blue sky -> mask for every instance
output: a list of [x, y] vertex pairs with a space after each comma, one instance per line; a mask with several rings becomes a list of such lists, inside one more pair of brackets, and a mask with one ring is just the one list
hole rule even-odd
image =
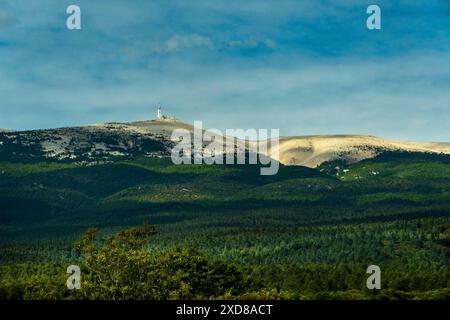
[[[0, 5], [0, 128], [30, 129], [82, 125], [99, 122], [144, 120], [155, 117], [154, 106], [160, 101], [168, 114], [190, 123], [203, 119], [205, 127], [226, 128], [279, 128], [282, 135], [331, 134], [345, 133], [370, 134], [390, 138], [417, 140], [450, 141], [450, 0], [389, 1], [261, 0], [201, 0], [128, 1], [106, 0], [1, 0]], [[366, 28], [366, 9], [369, 4], [378, 4], [382, 10], [382, 31], [371, 31]], [[82, 31], [66, 30], [66, 7], [71, 4], [80, 5], [82, 12]]]

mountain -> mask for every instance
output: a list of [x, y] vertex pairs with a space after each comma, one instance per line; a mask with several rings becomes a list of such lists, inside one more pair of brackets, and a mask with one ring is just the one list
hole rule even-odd
[[[48, 159], [60, 161], [90, 162], [107, 161], [118, 158], [132, 158], [136, 156], [157, 157], [169, 156], [174, 143], [170, 139], [173, 129], [186, 129], [193, 134], [194, 126], [173, 118], [167, 119], [153, 120], [124, 123], [102, 123], [79, 127], [74, 127], [26, 131], [0, 131], [0, 159], [6, 160], [34, 162]], [[385, 152], [414, 152], [450, 154], [450, 143], [401, 141], [397, 140], [390, 140], [372, 136], [358, 135], [319, 135], [309, 136], [280, 137], [278, 149], [269, 146], [267, 155], [278, 160], [284, 165], [300, 165], [313, 168], [325, 162], [340, 160], [351, 163], [374, 157]], [[245, 145], [245, 141], [237, 139], [235, 143], [239, 145]], [[225, 137], [227, 141], [234, 138]]]

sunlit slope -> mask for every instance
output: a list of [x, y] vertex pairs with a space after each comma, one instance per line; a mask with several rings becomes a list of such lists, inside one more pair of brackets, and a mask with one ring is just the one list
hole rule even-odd
[[412, 152], [439, 153], [450, 154], [450, 143], [422, 142], [391, 140], [371, 136], [357, 135], [325, 135], [321, 136], [313, 136], [281, 137], [278, 148], [269, 148], [269, 155], [276, 158], [279, 152], [279, 162], [288, 165], [301, 165], [309, 167], [315, 167], [325, 162], [340, 159], [352, 163], [377, 156], [380, 153], [393, 151], [402, 152]]

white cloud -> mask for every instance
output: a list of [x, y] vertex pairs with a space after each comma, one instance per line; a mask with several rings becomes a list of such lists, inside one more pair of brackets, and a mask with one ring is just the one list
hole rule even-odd
[[206, 47], [211, 49], [214, 47], [213, 43], [209, 38], [196, 34], [189, 34], [187, 35], [176, 35], [167, 40], [164, 45], [164, 51], [169, 52], [196, 47]]
[[4, 26], [8, 26], [16, 22], [16, 18], [8, 12], [0, 9], [0, 27]]
[[233, 40], [226, 42], [226, 46], [232, 48], [255, 48], [261, 45], [271, 49], [275, 49], [277, 46], [276, 42], [272, 39], [266, 38], [267, 39], [259, 40], [253, 39]]

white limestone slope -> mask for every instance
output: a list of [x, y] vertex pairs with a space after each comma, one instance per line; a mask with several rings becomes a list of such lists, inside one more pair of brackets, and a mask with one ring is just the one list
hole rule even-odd
[[373, 136], [357, 135], [319, 135], [315, 136], [281, 137], [278, 149], [269, 148], [268, 154], [272, 157], [276, 158], [277, 150], [279, 154], [279, 161], [284, 164], [289, 165], [301, 165], [309, 167], [315, 167], [324, 162], [339, 159], [343, 159], [349, 162], [357, 162], [365, 159], [374, 157], [382, 152], [389, 151], [418, 152], [425, 152], [450, 154], [450, 143], [430, 142], [422, 142], [391, 140], [381, 138]]

